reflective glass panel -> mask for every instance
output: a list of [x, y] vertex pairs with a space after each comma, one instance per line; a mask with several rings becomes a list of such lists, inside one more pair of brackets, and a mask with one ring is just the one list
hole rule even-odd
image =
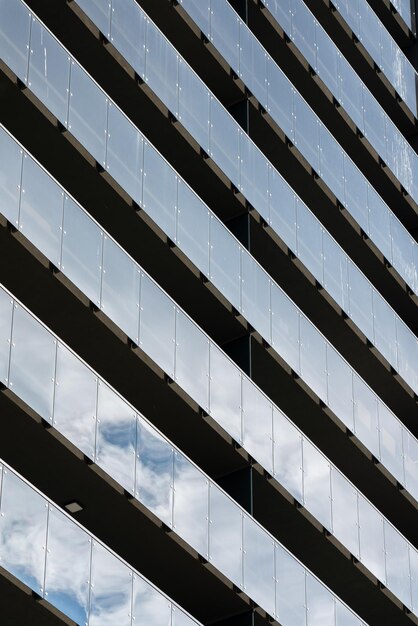
[[0, 556], [2, 567], [40, 595], [43, 595], [44, 579], [47, 518], [48, 511], [45, 499], [12, 472], [4, 468], [3, 473], [0, 524]]
[[138, 422], [137, 441], [136, 482], [136, 497], [162, 521], [171, 527], [172, 523], [173, 481], [173, 449], [169, 443], [150, 426], [140, 419]]
[[340, 81], [340, 97], [339, 99], [341, 104], [359, 129], [363, 130], [364, 126], [363, 117], [363, 110], [362, 85], [357, 75], [345, 59], [341, 57], [339, 65]]
[[300, 316], [295, 305], [286, 295], [286, 294], [273, 284], [271, 290], [272, 326], [272, 344], [274, 348], [279, 354], [290, 366], [295, 372], [300, 372], [299, 335], [299, 320]]
[[247, 135], [242, 131], [240, 131], [240, 190], [252, 206], [256, 207], [260, 214], [267, 217], [268, 213], [268, 161]]
[[195, 626], [196, 624], [195, 620], [194, 620], [181, 610], [177, 607], [173, 606], [172, 609], [172, 626]]
[[209, 153], [215, 162], [230, 180], [237, 186], [239, 185], [239, 126], [232, 117], [228, 114], [220, 103], [211, 95], [210, 104], [210, 149]]
[[369, 233], [371, 238], [376, 245], [386, 258], [390, 261], [392, 260], [392, 246], [391, 223], [391, 215], [385, 206], [384, 202], [372, 187], [368, 184], [368, 198], [369, 220]]
[[273, 409], [274, 454], [274, 476], [295, 498], [299, 503], [303, 503], [302, 476], [302, 437], [300, 433], [292, 423], [277, 409]]
[[178, 118], [184, 126], [196, 140], [201, 147], [208, 153], [209, 147], [210, 104], [209, 91], [197, 74], [190, 68], [186, 62], [181, 59], [179, 61], [179, 95]]
[[241, 249], [238, 243], [231, 235], [220, 221], [211, 216], [210, 223], [210, 280], [232, 304], [236, 309], [240, 309], [241, 260]]
[[384, 537], [383, 526], [383, 518], [373, 506], [360, 494], [358, 495], [359, 517], [360, 543], [360, 554], [361, 560], [374, 575], [384, 584], [386, 580], [385, 569]]
[[30, 23], [30, 14], [27, 8], [21, 3], [17, 3], [13, 0], [1, 0], [0, 5], [0, 56], [3, 60], [21, 80], [26, 81], [28, 59]]
[[353, 400], [353, 373], [350, 367], [330, 344], [327, 344], [327, 360], [328, 382], [328, 404], [331, 409], [343, 422], [352, 432], [354, 429], [354, 422], [353, 413], [354, 409]]
[[331, 494], [330, 471], [330, 466], [327, 460], [311, 443], [304, 439], [303, 444], [304, 500], [304, 505], [307, 510], [312, 513], [325, 528], [331, 531]]
[[349, 288], [349, 311], [350, 317], [363, 333], [369, 338], [373, 337], [373, 292], [372, 285], [354, 264], [349, 259], [348, 264]]
[[96, 451], [95, 461], [101, 467], [130, 493], [134, 493], [135, 471], [135, 457], [137, 428], [136, 423], [136, 415], [132, 408], [104, 383], [100, 382], [98, 392]]
[[286, 33], [290, 33], [291, 23], [291, 10], [292, 0], [263, 0], [263, 2], [282, 27]]
[[331, 472], [332, 508], [332, 517], [333, 533], [350, 552], [357, 558], [359, 557], [359, 541], [358, 514], [357, 491], [338, 470], [332, 467]]
[[309, 210], [303, 202], [298, 199], [297, 204], [297, 254], [301, 261], [318, 281], [319, 283], [323, 284], [323, 250], [322, 246], [323, 230], [319, 222]]
[[16, 228], [18, 224], [18, 219], [20, 195], [21, 175], [23, 152], [16, 142], [2, 129], [0, 129], [0, 160], [1, 164], [0, 173], [0, 211]]
[[248, 27], [240, 20], [240, 30], [239, 34], [240, 40], [239, 69], [240, 68], [239, 74], [252, 93], [254, 94], [258, 101], [264, 105], [267, 101], [267, 56], [261, 45]]
[[101, 308], [108, 317], [114, 322], [137, 344], [139, 340], [139, 302], [140, 280], [140, 270], [136, 263], [118, 245], [105, 235], [104, 239]]
[[173, 528], [176, 532], [180, 536], [203, 556], [208, 556], [209, 484], [207, 479], [191, 462], [178, 452], [174, 452], [174, 497]]
[[210, 497], [209, 510], [210, 514], [209, 533], [209, 561], [232, 581], [240, 587], [242, 584], [242, 513], [238, 506], [219, 489], [212, 482], [210, 485]]
[[275, 609], [275, 549], [273, 539], [251, 518], [244, 514], [243, 517], [243, 533], [244, 553], [243, 566], [244, 588], [250, 597], [262, 607], [266, 610], [269, 615], [274, 615]]
[[107, 120], [107, 99], [104, 93], [75, 61], [71, 61], [69, 110], [68, 123], [68, 129], [103, 167], [105, 164], [105, 152]]
[[270, 280], [267, 273], [259, 266], [246, 250], [242, 250], [241, 257], [242, 291], [242, 304], [241, 311], [244, 316], [258, 331], [266, 341], [271, 342], [270, 309]]
[[364, 176], [347, 155], [344, 155], [345, 205], [352, 216], [363, 229], [367, 232], [368, 225], [367, 194], [367, 182]]
[[88, 616], [89, 590], [91, 555], [91, 540], [88, 534], [62, 513], [54, 507], [50, 506], [49, 511], [47, 545], [48, 549], [46, 564], [45, 587], [45, 598], [71, 619], [80, 624], [86, 623]]
[[226, 355], [213, 344], [210, 344], [210, 413], [223, 428], [238, 442], [242, 442], [241, 429], [241, 374], [239, 370], [226, 356]]
[[269, 170], [270, 224], [273, 229], [281, 238], [292, 251], [296, 252], [296, 196], [291, 188], [274, 168], [270, 166]]
[[110, 33], [111, 2], [111, 0], [77, 0], [79, 5], [104, 35], [108, 38]]
[[393, 215], [391, 221], [392, 243], [393, 265], [404, 279], [409, 285], [414, 285], [416, 277], [415, 275], [414, 258], [414, 245], [417, 245], [402, 224]]
[[140, 133], [126, 117], [113, 103], [109, 103], [108, 120], [108, 135], [106, 155], [106, 168], [109, 173], [140, 206], [142, 202], [143, 158], [143, 139]]
[[176, 353], [175, 380], [205, 410], [209, 410], [209, 340], [202, 332], [184, 313], [177, 311], [176, 316]]
[[209, 230], [210, 216], [209, 211], [197, 195], [180, 179], [178, 187], [177, 237], [176, 243], [179, 247], [205, 276], [209, 276]]
[[294, 143], [295, 145], [308, 162], [315, 172], [319, 172], [319, 121], [316, 115], [299, 94], [295, 94], [294, 99], [294, 112], [295, 126]]
[[335, 607], [333, 595], [315, 578], [309, 573], [307, 573], [306, 587], [307, 609], [307, 626], [335, 626]]
[[64, 204], [64, 224], [61, 269], [66, 276], [95, 304], [99, 307], [100, 301], [101, 268], [102, 262], [103, 234], [98, 226], [80, 208], [73, 200], [65, 195]]
[[316, 69], [316, 22], [307, 7], [303, 2], [297, 2], [293, 1], [292, 6], [292, 39], [297, 47], [301, 52], [312, 68]]
[[405, 539], [388, 521], [384, 520], [385, 549], [386, 559], [386, 564], [387, 586], [407, 607], [411, 607], [411, 593], [408, 544]]
[[64, 193], [55, 181], [29, 157], [25, 153], [23, 163], [22, 188], [19, 224], [19, 229], [55, 266], [59, 267], [61, 256], [61, 245], [63, 210]]
[[67, 52], [37, 20], [33, 18], [31, 28], [28, 85], [31, 90], [63, 125], [67, 124], [70, 73], [70, 58]]
[[380, 459], [383, 465], [402, 483], [404, 483], [403, 458], [402, 428], [401, 424], [386, 407], [383, 403], [379, 402], [378, 408], [380, 439]]
[[9, 373], [10, 341], [11, 340], [12, 324], [13, 302], [11, 297], [0, 288], [0, 380], [2, 383], [7, 385]]
[[418, 390], [418, 371], [416, 365], [418, 362], [418, 341], [415, 335], [413, 335], [399, 317], [396, 320], [396, 333], [398, 345], [398, 372], [409, 384], [413, 389]]
[[324, 280], [323, 285], [327, 291], [344, 311], [348, 311], [349, 304], [348, 295], [348, 268], [347, 257], [343, 251], [327, 232], [323, 232], [323, 250]]
[[414, 496], [417, 500], [418, 494], [418, 442], [412, 434], [404, 428], [402, 431], [403, 439], [404, 466], [405, 470], [405, 484], [407, 488]]
[[355, 434], [376, 457], [380, 458], [378, 431], [377, 398], [374, 394], [358, 376], [354, 374], [353, 379], [354, 401], [354, 412]]
[[385, 112], [367, 88], [363, 88], [364, 115], [364, 135], [375, 149], [384, 161], [386, 160], [385, 123]]
[[238, 46], [239, 38], [239, 20], [237, 14], [228, 3], [211, 3], [211, 40], [213, 44], [228, 63], [238, 73], [239, 61], [239, 50]]
[[306, 572], [303, 566], [299, 562], [280, 546], [276, 543], [275, 547], [276, 575], [276, 614], [280, 622], [284, 624], [297, 624], [301, 626], [306, 626]]
[[274, 63], [267, 63], [268, 73], [268, 100], [267, 109], [271, 116], [280, 126], [287, 137], [292, 141], [294, 140], [294, 130], [293, 107], [294, 91], [285, 75], [280, 71]]
[[182, 4], [187, 12], [189, 13], [192, 18], [204, 33], [209, 37], [210, 11], [210, 4], [211, 0], [180, 0], [180, 4]]
[[338, 199], [342, 202], [344, 201], [344, 161], [342, 149], [325, 126], [321, 124], [319, 129], [320, 135], [320, 174], [322, 178]]
[[322, 400], [327, 401], [327, 375], [326, 352], [326, 342], [319, 332], [311, 323], [308, 319], [301, 315], [300, 322], [300, 343], [301, 365], [301, 375], [305, 381]]
[[143, 207], [150, 216], [169, 238], [175, 241], [175, 235], [177, 200], [177, 177], [173, 169], [151, 145], [145, 142], [144, 147], [144, 170], [143, 193]]
[[[371, 7], [367, 2], [359, 2], [356, 0], [353, 9], [353, 13], [358, 10], [358, 21], [353, 19], [353, 24], [358, 24], [358, 35], [359, 39], [367, 49], [369, 53], [378, 64], [381, 56], [380, 51], [380, 36], [381, 26], [380, 21]], [[345, 3], [349, 5], [350, 0], [345, 0]]]
[[175, 310], [174, 306], [166, 294], [163, 293], [146, 275], [141, 274], [140, 320], [140, 346], [172, 379], [174, 376], [175, 325]]
[[114, 46], [119, 50], [122, 55], [143, 79], [145, 76], [145, 41], [146, 19], [142, 10], [135, 2], [126, 2], [126, 0], [112, 0], [111, 36], [110, 39]]
[[95, 448], [96, 413], [97, 393], [97, 378], [93, 372], [62, 344], [58, 344], [55, 399], [54, 404], [54, 426], [89, 457], [93, 459]]
[[338, 85], [339, 77], [338, 73], [339, 57], [338, 49], [331, 39], [321, 27], [317, 27], [316, 30], [317, 56], [317, 70], [318, 74], [330, 91], [334, 94], [338, 94]]
[[90, 607], [89, 626], [111, 626], [115, 623], [119, 626], [131, 626], [132, 577], [131, 570], [106, 548], [96, 542], [93, 542], [92, 555]]
[[171, 604], [169, 600], [143, 579], [134, 574], [133, 589], [133, 619], [136, 626], [171, 626]]
[[146, 37], [145, 81], [160, 99], [175, 116], [178, 112], [178, 56], [173, 47], [160, 31], [156, 28], [154, 24], [147, 20]]
[[242, 401], [243, 423], [243, 447], [271, 473], [273, 472], [272, 425], [272, 404], [252, 382], [247, 377], [243, 377], [242, 384]]
[[409, 549], [410, 566], [411, 576], [411, 584], [412, 606], [412, 611], [416, 614], [418, 607], [418, 552], [414, 547], [410, 546]]
[[344, 605], [337, 598], [336, 601], [335, 607], [336, 613], [336, 626], [364, 626], [363, 622], [358, 618]]
[[15, 305], [13, 319], [13, 327], [9, 382], [11, 390], [46, 420], [51, 420], [54, 385], [55, 367], [56, 341], [46, 329], [26, 312], [22, 307]]
[[395, 313], [378, 292], [373, 289], [373, 309], [374, 343], [383, 356], [387, 359], [389, 363], [396, 367], [397, 363], [396, 330]]

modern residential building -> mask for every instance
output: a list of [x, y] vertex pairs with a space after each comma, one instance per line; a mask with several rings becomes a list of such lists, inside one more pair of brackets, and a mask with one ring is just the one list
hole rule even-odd
[[369, 626], [418, 624], [418, 132], [418, 63], [415, 0], [0, 0], [0, 622], [5, 625], [168, 626]]

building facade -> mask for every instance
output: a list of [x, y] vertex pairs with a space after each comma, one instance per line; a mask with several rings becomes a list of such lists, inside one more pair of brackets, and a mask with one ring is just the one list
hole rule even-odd
[[418, 96], [415, 1], [407, 0], [53, 0], [0, 0], [0, 519], [0, 606], [3, 624], [115, 626], [264, 626], [365, 626], [418, 624], [418, 317], [418, 173], [417, 140]]

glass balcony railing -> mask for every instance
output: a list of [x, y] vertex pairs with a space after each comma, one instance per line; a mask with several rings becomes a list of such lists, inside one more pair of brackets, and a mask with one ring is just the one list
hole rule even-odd
[[[157, 285], [28, 154], [18, 150], [22, 162], [19, 230], [45, 254], [90, 298], [97, 296], [95, 303], [235, 439], [365, 565], [410, 608], [414, 602], [390, 571], [398, 566], [389, 561], [375, 563], [361, 539], [360, 505], [366, 529], [368, 517], [399, 534], [362, 495], [256, 386], [176, 305]], [[180, 454], [168, 441], [161, 461], [165, 478], [151, 482], [158, 485], [158, 496], [141, 483], [141, 476], [148, 477], [152, 468], [137, 470], [145, 435], [152, 427], [63, 344], [4, 291], [0, 301], [0, 380], [51, 424], [173, 529], [183, 528], [173, 512], [173, 493], [182, 500], [181, 493], [171, 475], [172, 459]], [[406, 469], [415, 471], [418, 443], [383, 405], [376, 407], [376, 422], [370, 423], [367, 388], [360, 379], [356, 379], [356, 424], [368, 443], [381, 442], [382, 458], [395, 473], [402, 474]], [[343, 369], [329, 345], [325, 350], [329, 361], [333, 397], [343, 405], [346, 401]], [[178, 533], [207, 558], [206, 539], [195, 521]], [[300, 358], [308, 364], [307, 373], [314, 377], [321, 345], [307, 342], [301, 344]], [[289, 316], [281, 329], [285, 342], [298, 316], [283, 300], [282, 314]], [[300, 316], [300, 331], [308, 334], [308, 321]], [[9, 143], [9, 161], [14, 157], [11, 137], [3, 132]], [[401, 544], [409, 554], [413, 548], [402, 538]], [[200, 511], [201, 502], [196, 493], [192, 499]], [[197, 480], [201, 489], [209, 481]]]
[[162, 626], [200, 626], [199, 622], [195, 620], [72, 518], [20, 476], [0, 459], [0, 551], [2, 568], [8, 572], [73, 621], [80, 625], [97, 626], [116, 624], [120, 626]]
[[416, 119], [418, 115], [417, 96], [418, 77], [414, 68], [390, 34], [383, 25], [366, 0], [335, 0], [334, 5], [376, 64], [386, 77], [394, 89], [405, 102]]
[[[363, 622], [262, 527], [89, 367], [4, 289], [0, 287], [0, 351], [1, 379], [21, 399], [48, 421], [61, 433], [228, 578], [284, 626], [301, 624], [308, 612], [313, 624], [324, 626], [364, 626]], [[275, 409], [268, 419], [274, 422], [275, 467], [280, 472], [291, 491], [299, 490], [305, 502], [318, 517], [327, 518], [327, 526], [334, 529], [350, 550], [412, 610], [418, 593], [418, 552], [397, 531], [284, 415]], [[30, 550], [22, 555], [14, 549], [6, 528], [10, 526], [5, 501], [6, 483], [3, 478], [0, 527], [0, 551], [3, 566], [39, 593], [45, 592], [52, 604], [65, 603], [66, 599], [51, 593], [42, 575], [31, 568], [32, 554]], [[79, 599], [72, 608], [72, 615], [83, 616], [88, 610], [69, 584], [67, 593]], [[28, 520], [21, 531], [36, 551], [45, 542], [36, 543], [28, 530]], [[243, 395], [256, 411], [257, 400], [244, 385]], [[36, 519], [31, 507], [25, 502], [27, 520]], [[3, 556], [5, 536], [8, 540], [9, 563]], [[10, 499], [20, 512], [19, 499], [15, 494]], [[67, 580], [73, 575], [70, 567]], [[88, 561], [84, 544], [83, 554]], [[72, 550], [71, 540], [66, 546]]]
[[416, 36], [416, 12], [414, 3], [409, 0], [391, 0], [391, 3], [396, 10], [399, 14], [404, 22], [412, 33]]
[[313, 69], [379, 155], [413, 199], [418, 203], [418, 156], [411, 146], [374, 97], [302, 0], [288, 0], [284, 3], [279, 3], [272, 0], [261, 0], [276, 21], [298, 48]]
[[[111, 19], [119, 25], [135, 24], [134, 32], [136, 37], [142, 23], [147, 42], [156, 39], [155, 49], [164, 48], [165, 54], [159, 53], [153, 61], [153, 72], [147, 73], [147, 83], [167, 103], [171, 97], [167, 92], [170, 77], [178, 83], [178, 118], [205, 150], [211, 150], [213, 158], [234, 176], [233, 170], [238, 169], [239, 188], [259, 210], [265, 219], [366, 336], [414, 390], [418, 392], [418, 343], [417, 339], [349, 258], [300, 199], [208, 90], [204, 84], [178, 56], [175, 50], [133, 0], [127, 0], [119, 14], [116, 4]], [[183, 235], [175, 232], [173, 217], [169, 220], [166, 214], [167, 208], [161, 210], [141, 197], [141, 185], [127, 181], [113, 160], [108, 167], [109, 173], [142, 205], [169, 237], [179, 245], [203, 273], [207, 276], [209, 252], [206, 241], [199, 242], [204, 246], [197, 246], [194, 236], [186, 242]], [[267, 322], [270, 316], [268, 310], [255, 312], [254, 318], [247, 305], [246, 316], [252, 317], [252, 323], [268, 342], [272, 343], [270, 326], [257, 326], [263, 315]], [[143, 136], [131, 126], [125, 125], [121, 146], [130, 145], [135, 159], [138, 143]], [[391, 223], [381, 224], [378, 210], [370, 213], [370, 220], [379, 229], [382, 248], [386, 245]], [[196, 108], [189, 103], [199, 103], [198, 111], [205, 111], [205, 102], [210, 126], [211, 149], [202, 138], [205, 118], [196, 117]], [[189, 210], [187, 214], [189, 220], [194, 219], [207, 233], [207, 208], [197, 199], [201, 207], [200, 216], [196, 205], [193, 213]], [[115, 137], [123, 131], [112, 113], [107, 120], [107, 132]], [[219, 288], [242, 313], [243, 303], [225, 290], [225, 280]], [[126, 43], [115, 34], [111, 39], [116, 48], [123, 54], [128, 54]], [[88, 10], [89, 15], [100, 23], [91, 0], [82, 0], [83, 7]], [[367, 193], [370, 207], [377, 207], [377, 195], [369, 189]], [[150, 66], [150, 54], [145, 48], [143, 65]], [[236, 155], [230, 154], [229, 146], [235, 143]], [[267, 302], [260, 300], [256, 305], [260, 310]], [[119, 151], [121, 161], [126, 160], [122, 147]], [[130, 53], [128, 61], [135, 64], [135, 57]], [[174, 216], [176, 208], [172, 202], [170, 213]], [[142, 62], [134, 67], [139, 72]], [[178, 78], [175, 69], [178, 63]]]

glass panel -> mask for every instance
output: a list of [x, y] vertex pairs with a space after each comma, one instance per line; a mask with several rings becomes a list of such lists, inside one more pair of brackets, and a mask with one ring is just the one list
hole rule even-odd
[[366, 179], [360, 171], [346, 154], [344, 160], [345, 190], [345, 205], [352, 216], [363, 229], [367, 232], [368, 228], [367, 191], [367, 184]]
[[241, 249], [238, 243], [231, 235], [220, 221], [211, 216], [210, 225], [210, 280], [229, 301], [236, 309], [240, 309], [241, 260]]
[[357, 491], [337, 469], [331, 467], [332, 514], [333, 535], [357, 558], [359, 558], [359, 539]]
[[181, 312], [177, 310], [176, 317], [176, 352], [175, 381], [205, 410], [209, 411], [209, 340], [196, 325]]
[[385, 112], [367, 88], [363, 88], [364, 116], [364, 134], [366, 138], [375, 149], [384, 161], [386, 161], [385, 122]]
[[175, 323], [175, 308], [168, 296], [157, 287], [146, 275], [142, 274], [141, 279], [140, 314], [140, 345], [144, 352], [150, 356], [171, 378], [174, 378]]
[[266, 218], [268, 217], [268, 161], [247, 135], [242, 131], [240, 131], [240, 190], [252, 206], [256, 207], [259, 213]]
[[257, 330], [267, 342], [271, 342], [270, 307], [270, 280], [267, 273], [259, 266], [246, 250], [242, 250], [241, 270], [242, 274], [242, 313], [250, 323]]
[[172, 46], [154, 24], [147, 20], [146, 37], [145, 81], [165, 105], [171, 113], [177, 116], [178, 110], [178, 56]]
[[171, 604], [168, 599], [143, 579], [134, 574], [133, 589], [133, 622], [137, 626], [171, 626]]
[[48, 534], [47, 541], [48, 551], [46, 565], [45, 588], [45, 599], [60, 610], [71, 619], [80, 624], [86, 623], [88, 616], [89, 589], [91, 554], [91, 539], [87, 533], [54, 507], [50, 506], [49, 511]]
[[409, 554], [408, 545], [406, 541], [393, 526], [384, 519], [385, 552], [386, 556], [386, 564], [387, 586], [407, 607], [411, 607], [412, 602], [411, 597], [409, 560]]
[[295, 129], [294, 142], [295, 145], [311, 166], [315, 172], [319, 172], [319, 128], [320, 124], [316, 115], [299, 94], [295, 93], [294, 102], [294, 116], [295, 120], [294, 125]]
[[326, 342], [317, 329], [305, 317], [301, 316], [300, 321], [300, 342], [301, 364], [301, 375], [304, 380], [323, 401], [327, 401], [327, 374], [326, 351]]
[[304, 487], [304, 506], [311, 514], [315, 516], [322, 525], [329, 530], [331, 530], [331, 496], [330, 473], [330, 465], [326, 458], [308, 441], [304, 438], [303, 443], [303, 465]]
[[358, 76], [345, 59], [341, 56], [339, 65], [340, 81], [340, 95], [339, 100], [341, 104], [358, 128], [362, 131], [364, 127], [363, 112], [362, 84]]
[[417, 500], [418, 498], [418, 442], [412, 434], [404, 428], [402, 429], [403, 441], [404, 464], [405, 472], [405, 486]]
[[335, 608], [333, 595], [316, 579], [309, 573], [307, 573], [306, 587], [307, 605], [307, 626], [335, 626]]
[[338, 89], [339, 75], [338, 71], [339, 63], [339, 55], [337, 47], [326, 33], [323, 28], [318, 26], [316, 29], [317, 55], [317, 70], [318, 74], [324, 83], [333, 94], [338, 94]]
[[209, 514], [208, 510], [209, 500], [209, 483], [206, 477], [187, 459], [175, 450], [174, 455], [174, 497], [173, 528], [176, 532], [180, 536], [203, 556], [208, 556], [208, 526]]
[[344, 159], [342, 149], [328, 130], [321, 124], [319, 129], [320, 135], [320, 168], [319, 172], [322, 178], [338, 199], [342, 202], [344, 201]]
[[0, 160], [1, 164], [0, 173], [0, 211], [17, 229], [19, 208], [21, 177], [23, 152], [19, 145], [2, 129], [0, 129]]
[[395, 313], [378, 292], [373, 289], [373, 300], [374, 344], [384, 357], [396, 368], [397, 366], [396, 328]]
[[414, 253], [414, 245], [417, 245], [401, 223], [393, 216], [391, 222], [392, 242], [393, 264], [399, 273], [409, 285], [415, 285]]
[[138, 130], [134, 127], [120, 110], [110, 102], [108, 116], [108, 135], [106, 157], [106, 168], [109, 173], [132, 198], [140, 205], [142, 204], [143, 148], [143, 139]]
[[144, 147], [144, 170], [143, 193], [143, 207], [150, 216], [169, 238], [175, 241], [175, 233], [177, 201], [177, 177], [174, 170], [152, 146], [145, 142]]
[[133, 409], [105, 384], [99, 382], [98, 397], [97, 424], [96, 456], [95, 460], [109, 475], [120, 483], [129, 493], [134, 493], [135, 469], [136, 434], [137, 429], [136, 422], [136, 415]]
[[248, 27], [240, 20], [240, 47], [239, 64], [240, 70], [239, 75], [260, 103], [265, 106], [267, 99], [267, 56], [261, 45]]
[[322, 237], [323, 231], [320, 223], [309, 210], [303, 202], [297, 200], [297, 252], [298, 256], [302, 262], [313, 275], [319, 283], [323, 284], [323, 260]]
[[126, 0], [112, 0], [111, 36], [110, 40], [128, 62], [135, 70], [141, 78], [145, 78], [145, 43], [146, 19], [143, 12], [135, 2], [126, 2]]
[[108, 39], [110, 32], [111, 0], [77, 0], [79, 5], [92, 21]]
[[290, 33], [291, 21], [291, 6], [292, 0], [263, 0], [263, 2], [282, 27], [285, 32]]
[[244, 514], [243, 517], [243, 531], [244, 553], [243, 567], [244, 587], [250, 597], [263, 608], [264, 608], [269, 615], [273, 616], [275, 611], [275, 563], [274, 565], [275, 549], [273, 539], [251, 518]]
[[291, 187], [287, 184], [279, 173], [273, 167], [269, 167], [269, 174], [270, 215], [270, 224], [273, 229], [292, 251], [296, 252], [296, 197]]
[[64, 204], [64, 223], [61, 270], [95, 305], [100, 306], [100, 292], [103, 238], [103, 234], [97, 224], [90, 219], [73, 200], [65, 195]]
[[215, 98], [211, 95], [210, 104], [210, 147], [209, 154], [218, 166], [233, 183], [237, 186], [239, 185], [239, 126], [235, 121]]
[[70, 58], [67, 52], [37, 20], [32, 18], [30, 46], [29, 66], [28, 85], [33, 92], [61, 123], [67, 124], [70, 71]]
[[414, 547], [410, 546], [409, 549], [410, 566], [411, 574], [411, 581], [412, 603], [412, 610], [416, 615], [418, 608], [418, 552]]
[[0, 556], [2, 567], [40, 595], [43, 595], [47, 520], [47, 502], [32, 488], [7, 469], [3, 469], [3, 477], [0, 522]]
[[184, 60], [179, 59], [179, 95], [178, 118], [184, 126], [196, 140], [203, 150], [208, 152], [209, 148], [210, 105], [209, 91], [197, 74], [190, 68]]
[[368, 187], [368, 198], [369, 220], [369, 231], [371, 239], [388, 260], [391, 261], [393, 256], [392, 251], [391, 219], [391, 215], [381, 198], [369, 184]]
[[377, 510], [375, 509], [360, 494], [358, 495], [359, 517], [360, 543], [360, 552], [361, 560], [367, 567], [382, 583], [386, 583], [385, 568], [384, 537], [383, 526], [383, 518]]
[[294, 96], [294, 91], [289, 81], [274, 63], [267, 63], [268, 73], [268, 101], [267, 110], [275, 121], [276, 120], [288, 138], [292, 141], [294, 140], [293, 100]]
[[60, 264], [64, 193], [55, 181], [29, 157], [25, 153], [23, 162], [22, 191], [19, 224], [19, 229], [57, 268]]
[[316, 22], [313, 18], [313, 16], [303, 2], [293, 2], [292, 11], [292, 39], [312, 68], [316, 69]]
[[354, 375], [353, 380], [354, 402], [354, 410], [355, 434], [364, 444], [376, 458], [380, 458], [378, 430], [377, 399], [375, 395], [357, 375]]
[[72, 60], [71, 65], [68, 128], [74, 135], [103, 167], [105, 163], [105, 153], [107, 118], [107, 106], [108, 100], [103, 92], [77, 63]]
[[238, 442], [242, 443], [241, 428], [241, 374], [238, 368], [215, 345], [211, 344], [210, 347], [210, 413], [219, 424]]
[[132, 573], [130, 569], [108, 550], [94, 541], [92, 551], [91, 592], [89, 626], [109, 626], [114, 623], [120, 626], [131, 626], [132, 577]]
[[354, 408], [353, 401], [353, 373], [350, 367], [330, 344], [327, 344], [327, 359], [328, 381], [328, 405], [333, 412], [337, 415], [350, 430], [354, 432], [354, 423], [353, 412]]
[[12, 323], [13, 301], [11, 297], [0, 288], [0, 381], [7, 386], [8, 382], [10, 351], [10, 344], [12, 328]]
[[62, 344], [58, 344], [55, 399], [54, 404], [54, 426], [90, 458], [94, 458], [95, 444], [97, 387], [97, 378], [93, 372]]
[[281, 624], [297, 624], [301, 626], [305, 626], [306, 622], [306, 593], [305, 586], [306, 572], [302, 565], [286, 551], [280, 546], [276, 544], [275, 547], [276, 559], [276, 614]]
[[169, 443], [150, 426], [140, 419], [138, 422], [137, 441], [136, 486], [135, 496], [162, 521], [171, 527], [172, 523], [173, 481], [173, 449]]
[[210, 214], [208, 209], [190, 187], [180, 180], [178, 188], [177, 238], [176, 242], [179, 247], [205, 276], [209, 276], [209, 228]]
[[[356, 0], [353, 12], [358, 10], [359, 14], [358, 27], [358, 35], [359, 39], [366, 48], [371, 56], [379, 65], [380, 57], [380, 36], [381, 26], [380, 21], [373, 10], [367, 2], [358, 2]], [[350, 0], [346, 0], [346, 3], [350, 4]]]
[[30, 21], [30, 14], [26, 6], [21, 3], [16, 3], [15, 0], [1, 0], [0, 5], [0, 57], [22, 81], [26, 82], [29, 45]]
[[140, 270], [136, 263], [119, 246], [106, 236], [104, 236], [103, 265], [101, 308], [108, 317], [114, 322], [137, 344], [139, 340], [139, 302], [140, 280]]
[[407, 326], [403, 323], [401, 319], [397, 317], [396, 320], [396, 333], [398, 345], [398, 372], [404, 379], [414, 390], [418, 390], [418, 371], [416, 365], [418, 362], [418, 340], [410, 331]]
[[324, 271], [324, 287], [342, 309], [347, 312], [349, 307], [348, 292], [348, 268], [347, 257], [343, 251], [327, 232], [323, 232], [323, 249]]
[[52, 335], [23, 309], [16, 304], [14, 310], [11, 356], [10, 365], [9, 385], [13, 392], [46, 420], [51, 420], [54, 389], [56, 342]]
[[239, 19], [233, 8], [226, 3], [211, 3], [211, 40], [213, 44], [228, 63], [238, 73], [239, 61], [239, 50], [238, 46], [239, 38]]
[[271, 473], [273, 472], [272, 426], [272, 404], [268, 399], [247, 377], [243, 377], [242, 384], [243, 439], [243, 447], [266, 469]]
[[185, 613], [178, 608], [173, 606], [172, 609], [172, 626], [196, 626], [196, 621], [194, 620]]
[[276, 286], [272, 284], [271, 291], [272, 325], [272, 344], [274, 348], [279, 354], [290, 366], [295, 372], [300, 372], [299, 337], [299, 313], [294, 303]]
[[238, 586], [242, 586], [242, 515], [241, 511], [237, 505], [214, 485], [210, 483], [210, 501], [209, 508], [210, 514], [209, 537], [209, 561], [232, 581]]
[[373, 338], [373, 290], [371, 285], [366, 278], [354, 264], [349, 259], [348, 264], [349, 288], [349, 313], [350, 317], [363, 333], [369, 338]]
[[277, 409], [273, 409], [274, 454], [274, 470], [273, 474], [277, 481], [281, 483], [292, 495], [299, 503], [303, 503], [302, 468], [302, 437], [300, 433], [292, 423]]
[[336, 626], [364, 626], [364, 623], [358, 618], [344, 605], [336, 598], [335, 610], [336, 608]]
[[190, 15], [206, 36], [209, 36], [210, 12], [210, 4], [211, 0], [180, 0], [180, 3]]

